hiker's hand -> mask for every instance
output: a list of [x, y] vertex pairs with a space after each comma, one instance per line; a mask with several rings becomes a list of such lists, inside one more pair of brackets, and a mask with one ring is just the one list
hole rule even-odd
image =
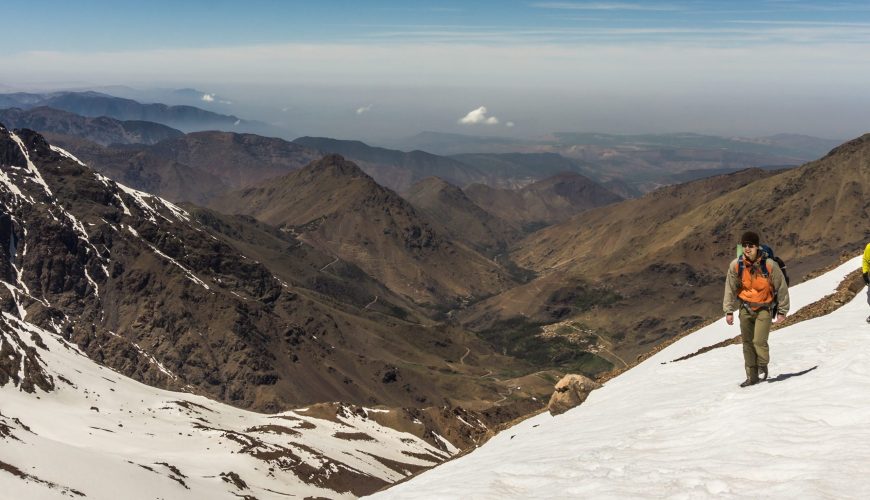
[[776, 323], [780, 323], [784, 321], [785, 321], [786, 317], [785, 315], [781, 314], [777, 314], [776, 321]]
[[725, 315], [726, 323], [729, 325], [733, 325], [734, 321], [734, 318], [733, 313], [729, 313]]

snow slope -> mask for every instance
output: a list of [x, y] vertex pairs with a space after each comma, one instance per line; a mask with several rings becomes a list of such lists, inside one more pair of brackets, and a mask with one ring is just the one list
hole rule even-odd
[[[429, 467], [450, 455], [409, 434], [383, 427], [367, 417], [368, 409], [363, 415], [348, 411], [332, 420], [311, 417], [303, 409], [269, 416], [239, 409], [198, 396], [162, 390], [143, 385], [97, 364], [56, 335], [36, 327], [4, 311], [0, 321], [38, 351], [47, 371], [58, 384], [55, 391], [29, 394], [9, 383], [0, 389], [0, 498], [20, 499], [67, 498], [83, 495], [91, 499], [234, 498], [247, 494], [260, 499], [314, 496], [355, 498], [345, 487], [364, 474], [389, 483], [405, 477], [402, 463]], [[30, 334], [36, 334], [48, 350], [40, 348]], [[246, 485], [241, 488], [234, 475]]]
[[[870, 326], [865, 321], [868, 311], [864, 290], [849, 303], [829, 315], [795, 324], [771, 334], [770, 381], [743, 390], [737, 386], [745, 377], [740, 344], [721, 348], [676, 363], [670, 361], [740, 333], [738, 325], [728, 327], [723, 319], [679, 341], [592, 393], [583, 405], [555, 418], [545, 413], [505, 431], [471, 453], [372, 497], [377, 499], [602, 498], [866, 498], [870, 488], [870, 348]], [[860, 265], [859, 257], [822, 276], [792, 288], [792, 312], [833, 292], [841, 280]]]

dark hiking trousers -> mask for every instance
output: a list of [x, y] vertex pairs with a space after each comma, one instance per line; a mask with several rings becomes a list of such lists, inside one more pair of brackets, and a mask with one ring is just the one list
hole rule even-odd
[[745, 307], [740, 310], [740, 323], [745, 365], [748, 373], [750, 373], [750, 369], [761, 366], [767, 366], [770, 360], [768, 340], [771, 324], [771, 319], [770, 311], [766, 309], [762, 309], [757, 311], [748, 311]]

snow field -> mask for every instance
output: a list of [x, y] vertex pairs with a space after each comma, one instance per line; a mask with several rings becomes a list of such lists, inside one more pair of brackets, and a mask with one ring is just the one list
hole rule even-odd
[[[863, 290], [850, 302], [832, 314], [771, 332], [771, 380], [743, 390], [737, 385], [745, 378], [741, 345], [723, 347], [680, 362], [669, 361], [738, 334], [739, 326], [727, 326], [723, 319], [679, 341], [590, 394], [585, 404], [555, 418], [545, 413], [506, 430], [475, 451], [372, 497], [412, 499], [593, 498], [865, 498], [870, 484], [870, 382], [870, 326], [865, 321], [868, 310]], [[791, 290], [792, 312], [831, 293], [845, 276], [860, 265], [860, 257]]]

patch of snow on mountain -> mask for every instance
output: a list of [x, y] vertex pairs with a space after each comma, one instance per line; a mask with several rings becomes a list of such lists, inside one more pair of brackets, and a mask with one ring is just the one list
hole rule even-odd
[[[200, 279], [191, 271], [176, 260], [162, 252], [153, 245], [144, 240], [142, 241], [151, 248], [154, 253], [165, 259], [182, 270], [191, 281], [201, 286], [206, 290], [210, 290], [210, 287]], [[127, 227], [132, 231], [134, 229]]]
[[75, 162], [81, 166], [87, 166], [75, 156], [67, 151], [59, 147], [50, 144], [51, 151], [52, 150], [71, 160]]
[[53, 196], [52, 192], [43, 178], [40, 172], [30, 159], [29, 152], [21, 139], [14, 133], [10, 131], [9, 134], [13, 141], [17, 144], [26, 160], [27, 164], [26, 166], [36, 182], [42, 186], [49, 197]]

